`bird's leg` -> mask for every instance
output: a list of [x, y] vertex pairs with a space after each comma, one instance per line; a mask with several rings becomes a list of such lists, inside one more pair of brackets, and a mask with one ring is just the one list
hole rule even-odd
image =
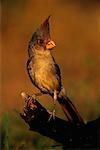
[[57, 95], [57, 91], [55, 89], [54, 94], [54, 102], [53, 113], [53, 117], [55, 120], [56, 107], [55, 109], [56, 105]]
[[55, 109], [57, 97], [57, 91], [55, 89], [53, 99], [54, 100], [54, 104], [52, 114], [51, 112], [48, 122], [49, 120], [50, 122], [51, 118], [55, 119], [55, 115], [56, 111]]

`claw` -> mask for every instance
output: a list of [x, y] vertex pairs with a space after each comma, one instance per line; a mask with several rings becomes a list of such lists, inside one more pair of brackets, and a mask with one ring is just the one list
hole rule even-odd
[[48, 123], [51, 119], [55, 120], [55, 110], [54, 108], [52, 112], [49, 112], [50, 114], [48, 121]]

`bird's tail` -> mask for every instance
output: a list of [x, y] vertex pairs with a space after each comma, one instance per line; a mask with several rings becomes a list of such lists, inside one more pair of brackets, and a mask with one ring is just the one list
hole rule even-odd
[[84, 122], [78, 111], [75, 106], [67, 96], [66, 96], [64, 88], [62, 88], [61, 92], [59, 93], [61, 94], [59, 94], [57, 99], [63, 110], [69, 121], [78, 125], [78, 124], [81, 125], [79, 124], [84, 124]]

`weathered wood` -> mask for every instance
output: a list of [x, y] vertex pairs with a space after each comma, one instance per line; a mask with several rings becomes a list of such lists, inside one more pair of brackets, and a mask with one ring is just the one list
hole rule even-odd
[[22, 96], [25, 100], [25, 105], [22, 113], [20, 113], [20, 115], [22, 118], [28, 125], [30, 129], [30, 130], [35, 131], [56, 141], [61, 143], [65, 149], [70, 148], [92, 148], [99, 149], [100, 147], [100, 118], [99, 118], [96, 120], [89, 122], [86, 124], [76, 124], [72, 122], [63, 120], [57, 117], [56, 116], [54, 120], [53, 117], [49, 122], [48, 120], [51, 114], [51, 113], [42, 106], [36, 99], [31, 96], [24, 93], [22, 93]]

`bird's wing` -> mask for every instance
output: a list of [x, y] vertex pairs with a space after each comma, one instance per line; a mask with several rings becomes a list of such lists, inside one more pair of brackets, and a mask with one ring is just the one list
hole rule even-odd
[[56, 71], [56, 75], [57, 73], [60, 78], [61, 78], [61, 72], [59, 67], [58, 64], [55, 64]]
[[58, 64], [55, 63], [55, 67], [56, 75], [59, 81], [59, 87], [61, 88], [62, 87], [61, 76], [61, 72], [59, 67]]
[[30, 57], [27, 62], [27, 69], [29, 77], [33, 85], [35, 85], [39, 90], [43, 92], [36, 82], [35, 73], [35, 68], [33, 66], [34, 61], [33, 63], [34, 60], [33, 57]]
[[35, 80], [34, 82], [35, 79], [34, 78], [34, 73], [32, 69], [32, 57], [30, 57], [27, 62], [27, 69], [29, 77], [32, 83], [34, 84]]

